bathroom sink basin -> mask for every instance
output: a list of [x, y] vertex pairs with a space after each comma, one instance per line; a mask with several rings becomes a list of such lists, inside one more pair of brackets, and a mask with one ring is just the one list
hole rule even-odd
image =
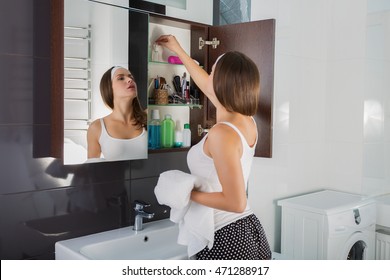
[[390, 227], [390, 214], [389, 216], [390, 210], [390, 194], [386, 194], [386, 195], [379, 196], [375, 198], [376, 202], [377, 212], [377, 220], [376, 224], [381, 226]]
[[122, 228], [57, 242], [55, 246], [56, 259], [60, 260], [71, 259], [108, 260], [135, 260], [158, 259], [162, 260], [167, 259], [188, 259], [187, 252], [187, 247], [177, 244], [178, 226], [167, 219], [144, 224], [144, 230], [135, 232], [131, 227]]

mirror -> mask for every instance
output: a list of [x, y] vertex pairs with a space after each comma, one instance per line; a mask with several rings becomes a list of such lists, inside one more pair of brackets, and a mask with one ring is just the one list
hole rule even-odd
[[[146, 134], [142, 141], [137, 141], [136, 155], [130, 153], [124, 157], [118, 158], [104, 158], [103, 154], [101, 158], [87, 159], [87, 130], [91, 123], [110, 114], [112, 110], [104, 104], [100, 92], [100, 81], [104, 73], [113, 66], [120, 66], [129, 69], [129, 17], [128, 0], [111, 0], [112, 4], [86, 0], [64, 0], [64, 7], [64, 129], [64, 164], [78, 164], [87, 162], [125, 160], [147, 158], [147, 132], [143, 131], [141, 135]], [[146, 98], [146, 93], [141, 93], [138, 85], [138, 99]], [[121, 141], [139, 137], [133, 137], [114, 139]], [[136, 84], [141, 83], [135, 76]], [[111, 129], [106, 125], [107, 133]], [[141, 147], [140, 142], [145, 144]]]

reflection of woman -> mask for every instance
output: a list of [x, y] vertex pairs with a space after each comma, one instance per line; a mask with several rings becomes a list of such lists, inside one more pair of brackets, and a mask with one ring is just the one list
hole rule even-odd
[[210, 76], [190, 58], [172, 35], [163, 35], [156, 42], [166, 47], [177, 54], [188, 70], [192, 79], [216, 107], [217, 123], [201, 141], [189, 150], [187, 160], [191, 174], [198, 176], [214, 188], [212, 192], [202, 192], [194, 189], [191, 194], [191, 201], [213, 208], [215, 228], [213, 248], [206, 247], [195, 255], [197, 259], [271, 259], [271, 253], [265, 233], [260, 222], [248, 205], [246, 195], [248, 179], [258, 137], [256, 125], [253, 116], [257, 110], [260, 83], [258, 69], [251, 59], [239, 52], [229, 52], [220, 57], [213, 66]]
[[103, 74], [100, 83], [100, 89], [102, 98], [105, 104], [113, 110], [110, 114], [100, 119], [93, 121], [90, 126], [87, 133], [88, 151], [88, 159], [96, 158], [100, 158], [102, 153], [106, 160], [123, 160], [141, 158], [147, 158], [147, 134], [145, 130], [147, 119], [147, 114], [141, 107], [137, 94], [137, 87], [133, 76], [127, 69], [120, 67], [112, 67]]

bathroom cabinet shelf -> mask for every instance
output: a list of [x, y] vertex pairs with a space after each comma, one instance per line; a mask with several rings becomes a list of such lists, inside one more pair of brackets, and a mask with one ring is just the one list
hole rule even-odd
[[150, 60], [149, 62], [150, 64], [165, 65], [176, 66], [180, 66], [184, 67], [184, 65], [182, 64], [175, 64], [162, 61], [156, 61]]
[[171, 148], [167, 148], [153, 149], [149, 149], [148, 152], [150, 154], [164, 153], [169, 152], [180, 152], [187, 151], [191, 148], [189, 147], [180, 147], [174, 148], [175, 147]]
[[[163, 61], [155, 61], [151, 60], [150, 59], [149, 64], [162, 65], [176, 66], [179, 67], [185, 67], [184, 64], [179, 64], [171, 63]], [[201, 65], [198, 65], [202, 68], [205, 68]]]
[[148, 106], [153, 107], [161, 106], [168, 107], [189, 107], [191, 109], [202, 109], [203, 106], [200, 104], [188, 104], [171, 103], [167, 104], [148, 104]]

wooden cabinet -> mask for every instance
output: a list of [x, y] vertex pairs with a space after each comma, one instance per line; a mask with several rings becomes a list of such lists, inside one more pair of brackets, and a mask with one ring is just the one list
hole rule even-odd
[[[233, 50], [243, 52], [257, 64], [260, 74], [260, 95], [257, 114], [254, 116], [257, 123], [259, 138], [255, 153], [255, 156], [264, 157], [272, 157], [272, 109], [274, 78], [274, 63], [275, 29], [275, 19], [264, 20], [244, 23], [219, 26], [208, 27], [208, 39], [216, 38], [220, 41], [220, 45], [215, 49], [209, 47], [208, 60], [208, 70], [218, 57], [225, 52]], [[215, 109], [208, 100], [205, 104], [207, 115], [206, 124], [209, 126], [215, 123]]]
[[[259, 139], [255, 156], [266, 157], [272, 157], [272, 109], [274, 73], [275, 20], [272, 19], [252, 22], [221, 26], [212, 26], [159, 15], [151, 14], [129, 9], [129, 67], [137, 80], [138, 90], [142, 106], [147, 107], [149, 52], [150, 48], [149, 35], [149, 23], [186, 30], [189, 35], [189, 52], [192, 58], [196, 60], [209, 72], [217, 57], [226, 51], [235, 50], [243, 52], [256, 62], [260, 71], [260, 82], [261, 86], [258, 112], [255, 117], [259, 133]], [[63, 76], [63, 0], [51, 1], [51, 20], [52, 24], [51, 35], [51, 119], [50, 132], [51, 136], [50, 149], [37, 153], [37, 156], [52, 156], [58, 158], [63, 158], [63, 135], [64, 131], [63, 116]], [[215, 109], [209, 101], [201, 93], [200, 98], [201, 109], [190, 109], [189, 117], [192, 135], [192, 144], [199, 142], [202, 136], [198, 134], [198, 126], [209, 128], [215, 124]], [[199, 43], [200, 38], [207, 40], [217, 39], [221, 42], [216, 49], [208, 46], [200, 48]], [[191, 80], [191, 87], [195, 86]]]

